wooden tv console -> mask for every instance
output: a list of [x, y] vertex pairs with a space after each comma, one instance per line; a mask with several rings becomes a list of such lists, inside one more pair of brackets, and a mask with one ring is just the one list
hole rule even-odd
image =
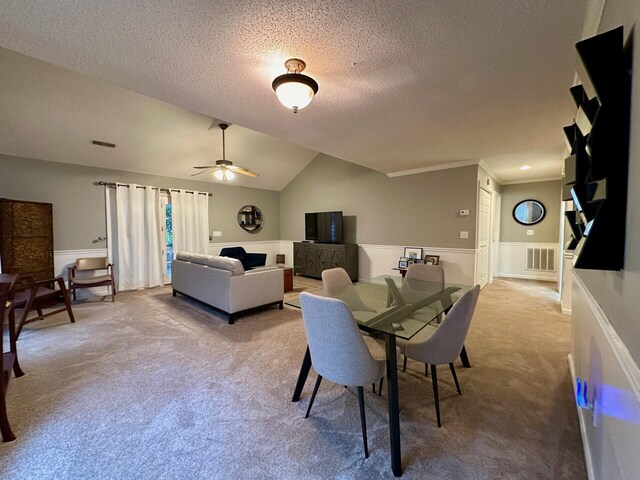
[[317, 278], [321, 278], [322, 270], [338, 267], [344, 268], [353, 282], [358, 280], [358, 244], [336, 244], [301, 242], [294, 242], [294, 274]]

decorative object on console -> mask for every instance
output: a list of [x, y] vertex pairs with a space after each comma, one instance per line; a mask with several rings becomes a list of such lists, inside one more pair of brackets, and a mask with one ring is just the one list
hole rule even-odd
[[306, 63], [302, 60], [293, 57], [285, 62], [287, 73], [279, 76], [274, 79], [272, 83], [272, 87], [282, 105], [290, 109], [295, 113], [304, 108], [310, 103], [314, 96], [318, 91], [318, 83], [310, 77], [301, 73], [306, 67]]
[[544, 219], [546, 212], [544, 205], [540, 201], [532, 199], [527, 199], [517, 203], [514, 208], [512, 214], [515, 221], [523, 225], [533, 225], [539, 223]]
[[253, 205], [244, 205], [238, 212], [237, 217], [237, 221], [240, 227], [246, 231], [253, 233], [255, 233], [261, 229], [263, 221], [262, 211], [257, 207]]
[[572, 87], [570, 91], [578, 109], [574, 123], [563, 129], [571, 150], [571, 156], [565, 160], [564, 200], [573, 200], [576, 212], [566, 212], [576, 244], [573, 260], [574, 267], [604, 270], [621, 270], [624, 264], [625, 226], [626, 216], [629, 143], [629, 127], [631, 92], [631, 48], [624, 49], [623, 27], [619, 27], [579, 42], [576, 45], [584, 71], [579, 73], [583, 84]]
[[404, 254], [403, 256], [407, 258], [409, 260], [415, 260], [421, 258], [422, 258], [423, 253], [423, 249], [418, 247], [404, 247]]
[[260, 175], [242, 167], [236, 166], [235, 167], [231, 161], [226, 160], [225, 153], [225, 131], [230, 125], [221, 122], [219, 126], [222, 131], [222, 160], [217, 160], [214, 165], [200, 166], [196, 166], [192, 168], [203, 170], [190, 176], [196, 176], [213, 170], [215, 178], [222, 181], [230, 181], [234, 179], [236, 173], [251, 177], [257, 177]]
[[431, 265], [439, 265], [439, 256], [437, 255], [425, 255], [424, 260], [424, 264]]
[[404, 269], [408, 268], [408, 261], [406, 258], [402, 257], [401, 257], [398, 263], [398, 268], [400, 269]]
[[237, 247], [226, 247], [221, 249], [220, 256], [234, 258], [240, 260], [245, 271], [256, 267], [265, 266], [267, 254], [265, 253], [247, 253], [243, 247], [239, 246]]
[[276, 254], [276, 263], [279, 264], [285, 264], [285, 254]]

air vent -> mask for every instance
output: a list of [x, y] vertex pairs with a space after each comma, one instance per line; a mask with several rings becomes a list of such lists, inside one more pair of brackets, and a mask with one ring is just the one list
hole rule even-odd
[[115, 148], [116, 146], [115, 144], [107, 142], [95, 140], [91, 140], [91, 143], [95, 145], [111, 148]]
[[556, 270], [555, 266], [556, 250], [553, 248], [547, 248], [527, 247], [526, 252], [526, 270], [536, 271], [555, 272]]

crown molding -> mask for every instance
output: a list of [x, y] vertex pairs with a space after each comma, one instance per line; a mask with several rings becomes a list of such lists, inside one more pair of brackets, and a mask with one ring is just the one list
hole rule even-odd
[[395, 177], [425, 173], [433, 171], [443, 170], [463, 167], [473, 165], [477, 165], [479, 162], [479, 160], [464, 160], [454, 162], [439, 164], [431, 166], [387, 173], [386, 175], [391, 178]]

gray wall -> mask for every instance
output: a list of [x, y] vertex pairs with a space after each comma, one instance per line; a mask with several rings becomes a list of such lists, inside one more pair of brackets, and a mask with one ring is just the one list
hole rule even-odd
[[[559, 242], [561, 199], [562, 180], [508, 185], [502, 185], [501, 233], [500, 240], [504, 242], [555, 242]], [[540, 223], [529, 226], [525, 226], [518, 223], [513, 219], [513, 210], [516, 204], [525, 199], [534, 199], [540, 201], [546, 209], [546, 215]], [[534, 236], [526, 236], [526, 230], [534, 230]]]
[[[280, 233], [279, 192], [141, 174], [0, 155], [0, 197], [21, 200], [48, 202], [53, 204], [54, 246], [55, 250], [65, 250], [106, 247], [106, 242], [92, 243], [95, 238], [106, 234], [104, 187], [96, 186], [94, 182], [102, 180], [110, 182], [133, 183], [169, 188], [183, 188], [214, 193], [209, 202], [209, 231], [220, 230], [224, 236], [214, 237], [213, 242], [236, 242], [258, 240], [278, 240]], [[247, 204], [254, 204], [262, 210], [264, 217], [263, 228], [255, 234], [246, 232], [239, 227], [236, 220], [238, 209]]]
[[631, 30], [635, 25], [633, 64], [634, 65], [631, 110], [628, 195], [627, 205], [625, 258], [624, 269], [619, 272], [575, 270], [602, 309], [637, 363], [640, 363], [640, 278], [640, 119], [640, 31], [634, 21], [640, 13], [640, 0], [608, 0], [605, 6], [599, 32], [606, 31], [624, 24], [625, 36], [630, 34]]
[[[478, 166], [472, 166], [436, 171], [415, 175], [390, 178], [379, 172], [325, 155], [318, 155], [281, 193], [281, 238], [288, 240], [304, 240], [304, 212], [342, 210], [345, 216], [346, 242], [388, 245], [420, 245], [437, 247], [474, 248], [475, 242], [477, 176]], [[471, 215], [461, 218], [458, 213], [460, 209], [470, 209]], [[469, 232], [469, 239], [459, 239], [461, 229]]]

